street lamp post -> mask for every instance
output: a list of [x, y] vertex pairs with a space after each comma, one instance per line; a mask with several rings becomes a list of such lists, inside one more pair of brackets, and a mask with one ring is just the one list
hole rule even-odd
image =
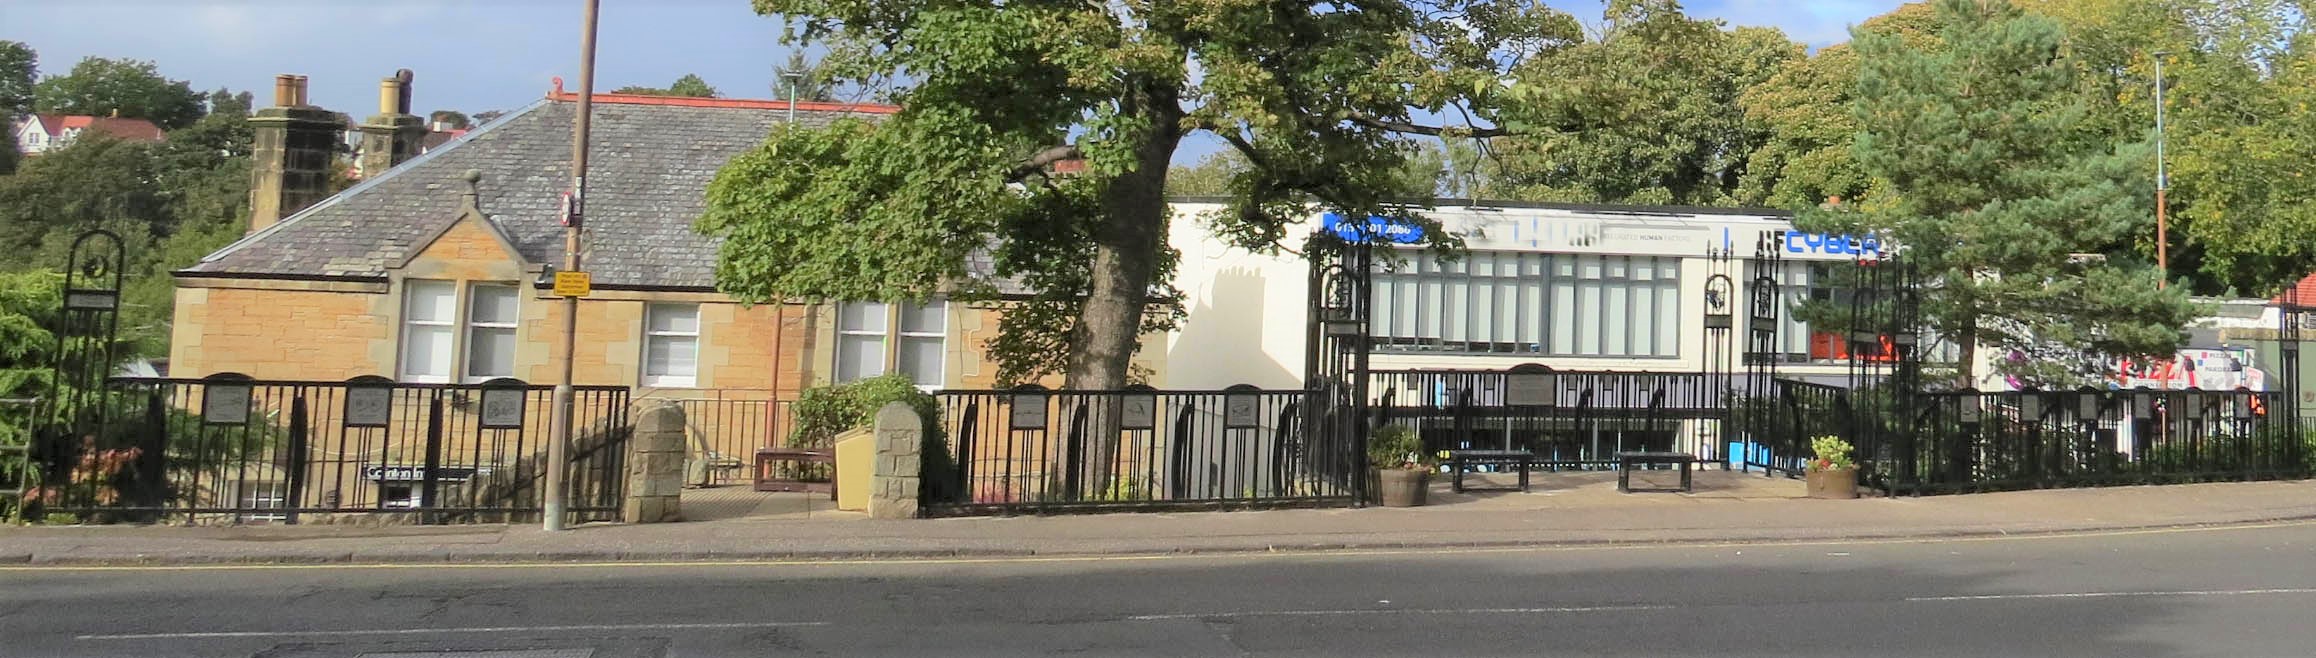
[[2164, 58], [2168, 56], [2168, 51], [2155, 51], [2154, 56], [2155, 89], [2154, 94], [2156, 125], [2155, 151], [2157, 170], [2156, 191], [2155, 189], [2158, 250], [2159, 289], [2168, 284], [2167, 194], [2168, 183], [2164, 149], [2165, 145], [2164, 134]]
[[[565, 296], [558, 381], [553, 394], [550, 434], [544, 492], [543, 529], [551, 532], [565, 530], [567, 506], [566, 481], [568, 476], [569, 452], [573, 437], [573, 383], [579, 296]], [[573, 134], [572, 175], [565, 214], [565, 272], [582, 272], [582, 232], [599, 0], [584, 0], [582, 52]]]

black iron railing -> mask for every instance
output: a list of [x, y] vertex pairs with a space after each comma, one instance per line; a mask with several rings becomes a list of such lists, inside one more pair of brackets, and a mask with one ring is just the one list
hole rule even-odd
[[1304, 413], [1311, 394], [1301, 391], [954, 391], [939, 393], [942, 411], [939, 433], [944, 449], [928, 454], [926, 507], [934, 513], [981, 513], [1122, 507], [1312, 505], [1350, 504], [1362, 479], [1354, 476], [1363, 447], [1349, 432], [1310, 432]]
[[748, 478], [747, 467], [758, 449], [786, 446], [792, 429], [791, 400], [774, 399], [770, 390], [702, 390], [657, 396], [674, 402], [684, 410], [686, 421], [687, 460], [692, 464], [685, 482], [696, 485], [725, 484]]
[[[100, 521], [147, 520], [180, 515], [207, 522], [297, 521], [314, 514], [415, 513], [419, 522], [515, 521], [533, 518], [541, 511], [552, 388], [507, 380], [475, 385], [405, 384], [372, 377], [342, 382], [260, 381], [231, 377], [200, 379], [117, 378], [109, 382], [93, 427], [79, 436], [49, 436], [50, 474], [31, 495], [45, 514], [69, 514]], [[567, 505], [577, 520], [615, 520], [624, 488], [623, 465], [629, 431], [628, 388], [576, 387]]]

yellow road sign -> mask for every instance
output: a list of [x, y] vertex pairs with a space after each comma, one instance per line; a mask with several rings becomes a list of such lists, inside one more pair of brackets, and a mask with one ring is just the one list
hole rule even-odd
[[556, 272], [554, 280], [553, 291], [555, 295], [565, 297], [584, 297], [589, 295], [591, 291], [591, 280], [587, 272]]

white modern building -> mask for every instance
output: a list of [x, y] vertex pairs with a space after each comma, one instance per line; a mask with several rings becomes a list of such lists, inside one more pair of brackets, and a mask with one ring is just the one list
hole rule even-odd
[[[1373, 370], [1427, 369], [1498, 370], [1533, 362], [1558, 370], [1687, 373], [1708, 371], [1707, 282], [1719, 269], [1737, 283], [1731, 352], [1745, 349], [1746, 286], [1756, 245], [1766, 237], [1786, 261], [1771, 277], [1780, 283], [1783, 301], [1831, 294], [1810, 288], [1813, 269], [1858, 259], [1858, 240], [1793, 232], [1789, 214], [1770, 210], [1519, 203], [1480, 206], [1441, 204], [1427, 214], [1464, 238], [1469, 252], [1462, 260], [1440, 263], [1418, 249], [1400, 249], [1397, 268], [1374, 276]], [[1199, 215], [1222, 208], [1219, 203], [1186, 198], [1175, 203], [1171, 242], [1182, 251], [1176, 282], [1184, 295], [1189, 319], [1166, 340], [1163, 379], [1168, 388], [1217, 389], [1241, 383], [1270, 388], [1300, 388], [1305, 354], [1309, 265], [1297, 254], [1261, 255], [1234, 248], [1212, 235]], [[1784, 354], [1780, 371], [1795, 376], [1833, 376], [1845, 373], [1839, 338], [1814, 335], [1781, 304], [1778, 343]], [[1712, 250], [1732, 251], [1735, 257], [1716, 267]], [[1316, 217], [1289, 235], [1320, 230]]]

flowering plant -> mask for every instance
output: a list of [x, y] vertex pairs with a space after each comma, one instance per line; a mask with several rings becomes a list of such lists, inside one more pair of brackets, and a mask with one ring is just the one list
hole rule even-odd
[[1817, 436], [1810, 442], [1815, 456], [1806, 465], [1807, 471], [1814, 472], [1847, 470], [1856, 468], [1851, 456], [1852, 447], [1849, 443], [1836, 436]]
[[1376, 429], [1371, 436], [1368, 450], [1370, 465], [1378, 469], [1393, 469], [1426, 470], [1432, 465], [1432, 458], [1423, 451], [1421, 439], [1413, 429], [1398, 425], [1387, 425]]
[[27, 499], [38, 500], [45, 505], [58, 505], [69, 488], [87, 491], [93, 503], [99, 505], [112, 505], [118, 503], [121, 497], [119, 482], [122, 476], [141, 455], [140, 448], [96, 449], [94, 437], [84, 437], [78, 462], [69, 470], [69, 482], [33, 488], [27, 492]]

